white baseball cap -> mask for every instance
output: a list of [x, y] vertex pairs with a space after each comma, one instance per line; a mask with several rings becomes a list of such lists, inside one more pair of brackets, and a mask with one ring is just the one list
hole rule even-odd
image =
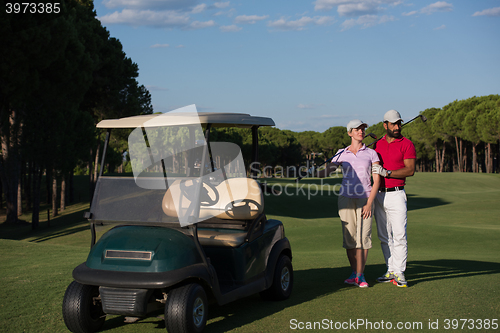
[[357, 128], [363, 125], [366, 127], [368, 127], [368, 125], [360, 120], [358, 119], [354, 119], [356, 120], [351, 120], [347, 125], [347, 132], [349, 132], [353, 129]]
[[384, 122], [389, 121], [387, 122], [395, 123], [399, 121], [403, 121], [399, 112], [395, 110], [390, 110], [386, 112], [384, 116]]

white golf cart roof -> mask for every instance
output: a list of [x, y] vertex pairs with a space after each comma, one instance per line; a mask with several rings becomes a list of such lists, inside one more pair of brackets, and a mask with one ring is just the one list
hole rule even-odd
[[233, 127], [250, 128], [253, 126], [275, 126], [274, 122], [271, 118], [265, 117], [252, 116], [248, 114], [238, 113], [186, 113], [173, 113], [168, 113], [136, 116], [114, 119], [103, 120], [97, 124], [97, 128], [125, 128], [148, 127], [173, 126], [186, 125], [209, 124], [213, 127]]

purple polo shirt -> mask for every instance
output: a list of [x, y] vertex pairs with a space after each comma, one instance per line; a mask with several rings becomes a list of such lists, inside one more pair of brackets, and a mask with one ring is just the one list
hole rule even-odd
[[339, 155], [333, 158], [331, 162], [333, 163], [342, 165], [343, 178], [341, 190], [339, 194], [351, 198], [368, 198], [372, 188], [371, 183], [371, 165], [375, 162], [379, 162], [379, 158], [377, 153], [363, 144], [363, 145], [356, 154], [348, 150], [351, 147], [349, 146], [342, 152], [338, 151]]

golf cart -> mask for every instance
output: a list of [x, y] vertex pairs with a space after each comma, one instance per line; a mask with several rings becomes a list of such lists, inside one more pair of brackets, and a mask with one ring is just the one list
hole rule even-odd
[[[66, 326], [71, 332], [92, 332], [101, 330], [107, 315], [122, 315], [135, 320], [164, 309], [166, 329], [170, 332], [202, 332], [206, 324], [209, 304], [215, 303], [221, 305], [258, 293], [266, 300], [284, 300], [290, 296], [293, 284], [292, 252], [281, 221], [266, 218], [264, 211], [263, 188], [256, 180], [255, 174], [247, 177], [240, 147], [234, 143], [210, 141], [211, 129], [222, 127], [251, 128], [253, 162], [258, 160], [258, 127], [274, 125], [273, 119], [233, 113], [197, 113], [195, 106], [188, 106], [179, 112], [114, 119], [102, 121], [96, 126], [107, 130], [101, 167], [90, 209], [84, 216], [90, 221], [91, 249], [86, 261], [73, 270], [74, 281], [67, 288], [63, 302], [63, 315]], [[114, 177], [102, 174], [111, 129], [133, 129], [127, 140], [134, 177]], [[199, 164], [210, 165], [208, 174]], [[104, 234], [97, 240], [101, 228]]]

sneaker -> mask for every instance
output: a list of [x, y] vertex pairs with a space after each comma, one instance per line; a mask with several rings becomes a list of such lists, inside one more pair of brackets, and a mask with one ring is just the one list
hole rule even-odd
[[348, 279], [344, 280], [344, 283], [352, 285], [355, 285], [356, 272], [353, 271], [349, 277]]
[[364, 274], [361, 274], [359, 277], [355, 278], [355, 285], [362, 288], [366, 288], [369, 287], [369, 286], [365, 279]]
[[394, 280], [395, 277], [393, 272], [387, 271], [384, 275], [378, 278], [377, 277], [377, 282], [384, 283], [390, 282]]
[[407, 287], [407, 282], [403, 273], [395, 273], [394, 276], [393, 284], [399, 287]]

